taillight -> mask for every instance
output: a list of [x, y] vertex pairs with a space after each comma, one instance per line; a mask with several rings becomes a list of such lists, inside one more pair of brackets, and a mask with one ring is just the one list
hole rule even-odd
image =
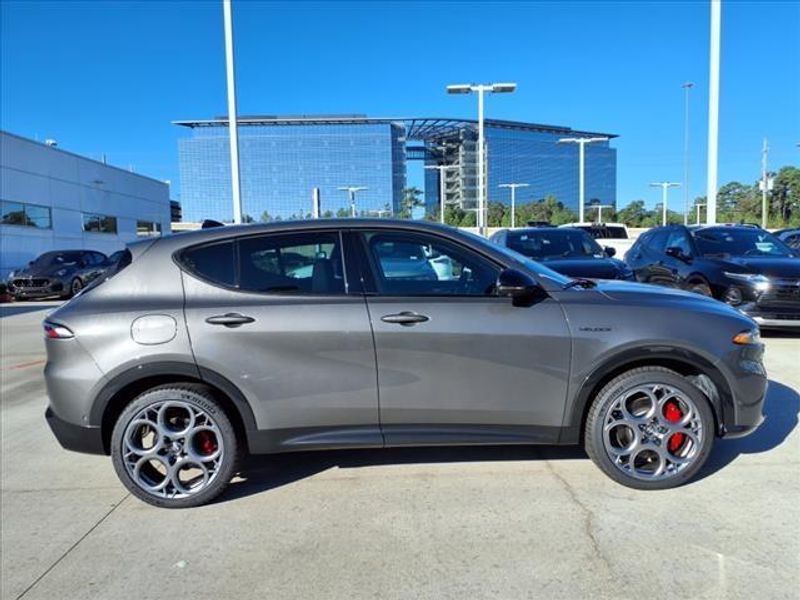
[[46, 337], [52, 339], [66, 339], [73, 338], [74, 336], [73, 332], [65, 326], [45, 322], [43, 325]]

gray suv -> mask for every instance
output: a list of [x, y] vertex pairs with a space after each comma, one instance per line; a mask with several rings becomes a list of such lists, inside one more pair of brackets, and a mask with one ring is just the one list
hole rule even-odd
[[592, 460], [615, 481], [638, 489], [662, 489], [682, 484], [696, 474], [709, 455], [715, 437], [745, 435], [761, 423], [766, 381], [758, 329], [752, 319], [721, 303], [694, 294], [626, 282], [601, 282], [567, 278], [507, 248], [445, 226], [402, 221], [350, 219], [223, 227], [149, 240], [131, 245], [114, 270], [48, 316], [44, 324], [48, 357], [45, 373], [50, 403], [45, 416], [64, 448], [110, 455], [120, 479], [139, 499], [162, 507], [185, 507], [203, 504], [220, 494], [237, 471], [242, 455], [316, 449], [482, 444], [583, 444]]

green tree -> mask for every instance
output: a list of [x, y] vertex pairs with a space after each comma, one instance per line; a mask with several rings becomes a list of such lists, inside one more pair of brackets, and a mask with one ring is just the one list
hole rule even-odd
[[774, 180], [773, 190], [770, 195], [769, 202], [771, 213], [771, 219], [774, 219], [775, 226], [781, 227], [788, 226], [800, 226], [800, 167], [786, 166], [779, 170]]
[[402, 189], [403, 197], [400, 204], [399, 218], [411, 219], [413, 209], [424, 205], [424, 204], [421, 198], [423, 191], [415, 187]]
[[273, 218], [267, 210], [264, 210], [262, 214], [260, 220], [263, 223], [268, 223], [274, 220], [273, 219]]
[[351, 211], [347, 208], [342, 207], [337, 210], [336, 215], [337, 218], [346, 218], [351, 216]]
[[632, 201], [624, 208], [617, 213], [617, 220], [625, 224], [629, 227], [642, 227], [643, 220], [648, 216], [648, 212], [645, 208], [645, 201], [640, 199]]

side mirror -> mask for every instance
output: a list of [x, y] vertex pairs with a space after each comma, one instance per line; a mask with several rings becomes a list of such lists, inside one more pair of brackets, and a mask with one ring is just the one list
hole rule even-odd
[[677, 247], [668, 247], [665, 251], [666, 255], [675, 258], [679, 260], [686, 261], [690, 258], [688, 255], [684, 254], [681, 248]]
[[499, 275], [496, 284], [496, 295], [510, 297], [514, 306], [530, 306], [534, 298], [540, 293], [541, 289], [538, 283], [530, 275], [515, 269], [503, 269]]
[[616, 254], [616, 249], [612, 247], [607, 246], [605, 247], [604, 248], [604, 252], [606, 256], [610, 258], [615, 256]]

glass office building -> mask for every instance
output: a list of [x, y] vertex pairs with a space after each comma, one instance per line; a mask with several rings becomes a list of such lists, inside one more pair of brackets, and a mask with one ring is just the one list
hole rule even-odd
[[[357, 115], [285, 117], [265, 116], [239, 118], [240, 167], [243, 213], [257, 221], [272, 218], [306, 218], [312, 212], [312, 189], [320, 188], [322, 215], [350, 212], [348, 193], [339, 188], [353, 186], [367, 188], [356, 192], [356, 211], [360, 216], [397, 214], [407, 182], [406, 168], [409, 161], [422, 161], [425, 166], [447, 167], [424, 171], [424, 198], [427, 214], [438, 214], [442, 192], [446, 203], [473, 210], [477, 203], [477, 122], [442, 118], [380, 119]], [[570, 128], [486, 119], [487, 195], [490, 201], [510, 202], [509, 190], [498, 188], [501, 183], [527, 183], [530, 187], [518, 189], [517, 201], [521, 203], [553, 196], [577, 211], [578, 199], [578, 145], [557, 143], [561, 137], [616, 137], [610, 134], [570, 130]], [[174, 122], [190, 130], [190, 135], [178, 141], [183, 220], [197, 222], [207, 218], [226, 221], [232, 220], [228, 130], [226, 118]], [[616, 150], [606, 141], [586, 146], [586, 201], [615, 205], [616, 188]]]

